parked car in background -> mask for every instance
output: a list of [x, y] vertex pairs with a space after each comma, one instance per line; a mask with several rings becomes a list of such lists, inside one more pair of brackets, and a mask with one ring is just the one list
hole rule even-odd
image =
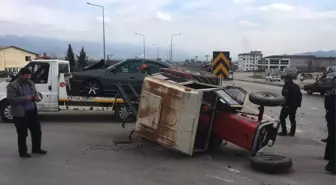
[[332, 89], [332, 81], [336, 78], [332, 78], [329, 76], [328, 78], [324, 78], [318, 79], [320, 80], [316, 82], [311, 84], [305, 85], [303, 88], [307, 93], [308, 94], [319, 93], [322, 95], [324, 95], [327, 91]]
[[273, 82], [274, 81], [280, 82], [281, 80], [281, 76], [280, 75], [272, 74], [268, 76], [264, 79], [267, 81]]
[[229, 80], [232, 81], [234, 77], [233, 71], [230, 71]]

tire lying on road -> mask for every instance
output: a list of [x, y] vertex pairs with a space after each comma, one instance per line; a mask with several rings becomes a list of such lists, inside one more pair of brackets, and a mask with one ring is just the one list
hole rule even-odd
[[285, 102], [285, 100], [283, 96], [279, 94], [271, 92], [253, 92], [255, 93], [250, 93], [249, 98], [250, 102], [255, 103], [253, 104], [264, 106], [268, 106], [273, 107], [283, 105]]
[[256, 170], [261, 172], [272, 173], [283, 173], [287, 171], [292, 167], [293, 164], [292, 159], [286, 156], [274, 155], [261, 155], [263, 156], [258, 156], [250, 157], [250, 159], [249, 159], [251, 167]]

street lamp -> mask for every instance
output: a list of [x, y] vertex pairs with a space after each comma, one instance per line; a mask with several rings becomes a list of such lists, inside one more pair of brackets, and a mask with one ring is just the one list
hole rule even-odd
[[173, 42], [173, 37], [179, 35], [181, 35], [181, 33], [176, 33], [178, 34], [173, 34], [171, 37], [171, 44], [170, 57], [171, 62], [173, 58], [172, 56], [173, 56], [172, 52], [173, 54], [172, 50]]
[[138, 35], [143, 37], [143, 50], [144, 58], [146, 58], [146, 53], [145, 49], [146, 51], [145, 46], [145, 35], [139, 33], [135, 33], [135, 35]]
[[152, 45], [157, 47], [157, 59], [159, 59], [159, 46], [156, 44], [152, 44]]
[[171, 61], [170, 60], [171, 54], [171, 50], [172, 46], [173, 46], [177, 45], [175, 44], [171, 45], [168, 45], [168, 53], [167, 60]]
[[104, 12], [104, 6], [99, 5], [95, 4], [94, 4], [87, 2], [88, 5], [94, 6], [102, 8], [102, 12], [103, 24], [103, 49], [104, 57], [104, 61], [106, 60], [105, 49], [105, 27]]

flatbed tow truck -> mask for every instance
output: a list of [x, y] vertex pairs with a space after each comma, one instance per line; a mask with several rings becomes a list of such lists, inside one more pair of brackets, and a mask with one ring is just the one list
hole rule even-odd
[[[34, 60], [28, 63], [24, 68], [29, 68], [32, 72], [32, 81], [34, 81], [37, 90], [43, 97], [41, 101], [37, 103], [38, 112], [48, 112], [71, 111], [111, 111], [111, 115], [114, 112], [117, 117], [122, 120], [126, 118], [129, 113], [129, 110], [125, 104], [124, 99], [115, 97], [99, 97], [77, 96], [70, 95], [71, 88], [67, 80], [71, 77], [69, 61], [59, 60], [51, 60], [41, 59], [39, 60]], [[0, 116], [4, 122], [12, 122], [13, 119], [9, 110], [10, 106], [7, 100], [7, 95], [6, 88], [10, 81], [16, 78], [18, 76], [14, 76], [10, 79], [8, 79], [0, 84]]]

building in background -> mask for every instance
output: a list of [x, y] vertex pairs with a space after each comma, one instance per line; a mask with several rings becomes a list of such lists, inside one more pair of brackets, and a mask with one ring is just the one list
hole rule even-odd
[[258, 70], [258, 63], [262, 58], [262, 52], [260, 51], [252, 51], [249, 53], [242, 53], [238, 54], [238, 70], [241, 71], [253, 71]]
[[4, 70], [15, 73], [19, 71], [19, 69], [25, 66], [27, 62], [28, 62], [35, 59], [39, 56], [38, 54], [18, 47], [12, 46], [0, 46], [0, 70], [2, 71]]
[[231, 70], [234, 71], [238, 71], [239, 65], [240, 64], [236, 61], [232, 61], [234, 62], [231, 62]]
[[336, 57], [318, 57], [310, 55], [274, 55], [263, 58], [261, 61], [258, 62], [258, 70], [274, 69], [278, 69], [282, 71], [287, 67], [293, 67], [297, 68], [297, 70], [302, 72], [317, 71], [324, 71], [328, 66], [332, 65], [336, 65]]

